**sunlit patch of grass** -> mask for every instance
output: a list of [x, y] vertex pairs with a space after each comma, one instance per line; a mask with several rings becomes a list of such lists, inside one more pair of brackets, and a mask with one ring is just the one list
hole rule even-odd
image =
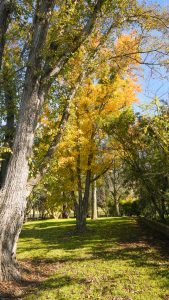
[[156, 249], [152, 247], [144, 241], [142, 231], [137, 224], [136, 220], [132, 218], [105, 218], [94, 221], [88, 221], [88, 229], [86, 233], [81, 236], [74, 232], [75, 220], [52, 220], [32, 222], [26, 224], [20, 238], [18, 249], [18, 258], [23, 260], [27, 259], [40, 260], [47, 260], [52, 264], [58, 262], [58, 266], [54, 275], [47, 280], [24, 299], [29, 300], [39, 299], [42, 300], [46, 299], [55, 300], [68, 299], [75, 300], [83, 299], [128, 300], [158, 300], [162, 299], [169, 300], [169, 295], [168, 290], [169, 286], [167, 262]]

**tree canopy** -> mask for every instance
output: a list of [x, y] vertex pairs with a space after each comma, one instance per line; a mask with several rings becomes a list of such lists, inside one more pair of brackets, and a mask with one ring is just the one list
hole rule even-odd
[[[168, 68], [168, 11], [157, 5], [150, 5], [132, 0], [127, 1], [95, 0], [87, 1], [61, 0], [39, 0], [35, 1], [13, 0], [1, 0], [0, 5], [0, 120], [1, 127], [0, 138], [0, 159], [1, 163], [0, 178], [0, 225], [1, 229], [0, 248], [0, 280], [19, 279], [20, 275], [16, 263], [16, 245], [22, 226], [27, 205], [27, 198], [32, 199], [37, 197], [41, 206], [49, 209], [70, 202], [70, 209], [74, 209], [77, 221], [77, 230], [81, 231], [85, 230], [89, 207], [91, 187], [94, 195], [97, 195], [96, 188], [106, 192], [110, 187], [106, 182], [106, 172], [111, 172], [114, 166], [119, 166], [119, 170], [113, 172], [120, 174], [122, 189], [128, 186], [130, 196], [134, 193], [146, 202], [143, 206], [143, 210], [152, 205], [154, 215], [158, 214], [163, 221], [168, 213], [168, 109], [166, 105], [159, 106], [156, 114], [139, 116], [132, 111], [131, 106], [138, 99], [137, 95], [141, 88], [138, 79], [141, 73], [141, 65], [147, 66], [153, 74]], [[129, 175], [125, 181], [124, 173]], [[127, 196], [127, 191], [122, 194]], [[120, 206], [116, 203], [116, 209]]]

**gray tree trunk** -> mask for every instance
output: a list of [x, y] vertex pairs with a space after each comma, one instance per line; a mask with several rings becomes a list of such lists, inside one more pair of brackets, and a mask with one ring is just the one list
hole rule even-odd
[[116, 216], [120, 216], [119, 198], [118, 192], [117, 191], [118, 187], [118, 183], [115, 175], [115, 167], [113, 170], [113, 177], [109, 176], [107, 176], [107, 181], [109, 189], [109, 190], [111, 193], [114, 200], [115, 208], [115, 210]]
[[93, 182], [92, 191], [92, 212], [91, 219], [96, 220], [98, 216], [97, 213], [97, 188], [96, 181]]
[[119, 203], [119, 199], [116, 197], [114, 197], [115, 203], [116, 216], [120, 216], [120, 212]]
[[5, 37], [8, 27], [10, 20], [10, 16], [14, 7], [14, 1], [10, 0], [1, 0], [0, 3], [0, 70], [1, 70], [3, 55], [5, 43], [6, 38]]
[[[0, 71], [2, 67], [3, 56], [6, 39], [6, 33], [10, 22], [10, 18], [13, 10], [14, 8], [14, 1], [12, 0], [1, 0], [0, 3]], [[1, 188], [5, 178], [6, 174], [7, 167], [9, 160], [10, 154], [8, 153], [4, 153], [2, 159], [3, 157], [2, 163], [1, 161], [0, 180], [0, 188]], [[7, 127], [10, 126], [11, 129], [11, 126], [12, 128], [11, 123], [13, 123], [11, 111], [9, 113], [9, 92], [7, 96], [5, 90], [5, 102], [7, 113]], [[7, 133], [5, 138], [5, 142], [8, 143], [11, 138], [9, 138], [9, 133]], [[0, 82], [0, 89], [2, 89], [2, 82]]]
[[88, 165], [89, 169], [87, 170], [85, 184], [85, 188], [83, 198], [82, 196], [81, 189], [80, 191], [80, 195], [78, 203], [76, 203], [76, 228], [78, 232], [84, 232], [86, 229], [86, 222], [88, 211], [88, 207], [90, 190], [91, 172], [90, 165], [91, 167], [92, 155], [89, 155], [88, 161]]
[[20, 111], [19, 121], [13, 148], [13, 154], [9, 163], [4, 187], [1, 194], [0, 209], [0, 276], [0, 280], [18, 280], [20, 276], [17, 266], [16, 259], [16, 245], [22, 226], [24, 218], [24, 213], [26, 205], [26, 186], [29, 172], [28, 163], [28, 159], [30, 156], [32, 148], [37, 120], [40, 108], [43, 102], [44, 94], [40, 89], [39, 76], [39, 71], [41, 71], [42, 63], [41, 51], [43, 48], [48, 29], [49, 12], [53, 7], [55, 1], [47, 1], [43, 0], [38, 2], [37, 11], [34, 20], [34, 29], [28, 63]]
[[[31, 154], [35, 131], [40, 109], [43, 103], [47, 81], [52, 76], [57, 75], [65, 64], [72, 53], [76, 51], [81, 44], [91, 32], [96, 20], [105, 1], [103, 0], [97, 0], [93, 13], [89, 19], [82, 32], [82, 36], [75, 42], [75, 46], [67, 57], [67, 54], [58, 62], [56, 67], [49, 70], [48, 76], [43, 76], [43, 64], [44, 64], [42, 52], [46, 39], [49, 23], [50, 13], [54, 6], [55, 2], [54, 0], [40, 0], [36, 2], [37, 6], [32, 28], [32, 39], [28, 61], [22, 98], [19, 119], [13, 149], [13, 153], [8, 166], [5, 183], [0, 195], [0, 280], [8, 280], [19, 279], [20, 277], [16, 260], [16, 245], [22, 226], [26, 204], [26, 188], [29, 170], [28, 165], [28, 160]], [[86, 188], [84, 200], [84, 211], [86, 211], [86, 205], [88, 198], [89, 191]], [[1, 1], [0, 4], [6, 2], [8, 1]], [[90, 190], [90, 181], [88, 185]], [[43, 81], [45, 85], [44, 88]]]
[[[5, 72], [7, 70], [5, 70], [3, 75], [3, 86], [5, 105], [6, 113], [6, 117], [5, 136], [5, 141], [4, 139], [5, 145], [6, 145], [10, 147], [10, 149], [12, 149], [14, 136], [15, 129], [14, 125], [15, 121], [15, 113], [16, 107], [15, 103], [16, 89], [14, 84], [11, 79], [6, 80], [6, 73], [8, 74], [8, 72]], [[2, 187], [5, 181], [6, 174], [9, 161], [10, 157], [10, 152], [5, 152], [7, 153], [3, 153], [2, 158], [0, 174], [0, 187]]]

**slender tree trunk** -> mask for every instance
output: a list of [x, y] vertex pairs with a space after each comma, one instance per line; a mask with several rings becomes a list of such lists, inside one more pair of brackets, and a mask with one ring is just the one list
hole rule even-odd
[[0, 254], [0, 280], [17, 280], [21, 278], [17, 267], [16, 258], [16, 245], [22, 226], [24, 218], [24, 213], [26, 206], [26, 187], [29, 171], [28, 162], [31, 152], [34, 138], [34, 134], [37, 122], [39, 111], [43, 101], [44, 93], [40, 90], [39, 77], [39, 72], [41, 69], [42, 59], [41, 54], [48, 30], [49, 16], [48, 14], [53, 7], [55, 1], [47, 1], [43, 0], [38, 2], [38, 6], [34, 20], [34, 32], [33, 32], [31, 48], [28, 61], [28, 66], [25, 79], [25, 83], [23, 93], [20, 111], [19, 121], [13, 148], [13, 154], [9, 162], [5, 184], [1, 193], [0, 210]]
[[93, 182], [92, 191], [92, 212], [91, 219], [96, 220], [97, 218], [97, 190], [96, 181]]
[[[1, 71], [2, 66], [4, 50], [6, 39], [6, 33], [10, 22], [10, 18], [13, 10], [14, 10], [14, 1], [12, 0], [1, 0], [0, 3], [0, 69]], [[1, 168], [0, 173], [0, 188], [1, 188], [4, 182], [6, 174], [6, 172], [10, 156], [10, 154], [8, 153], [4, 153], [2, 156]], [[9, 92], [5, 91], [5, 103], [7, 111], [7, 127], [9, 126], [12, 121], [12, 114], [13, 113], [9, 112]], [[8, 143], [9, 142], [8, 133], [7, 133], [5, 138], [5, 142]], [[0, 89], [2, 89], [2, 82], [0, 82]], [[8, 92], [8, 96], [7, 94]]]
[[32, 217], [34, 221], [35, 219], [35, 208], [33, 208], [33, 212]]
[[1, 69], [2, 64], [4, 49], [5, 43], [6, 37], [5, 37], [9, 24], [10, 20], [10, 16], [14, 7], [14, 1], [10, 0], [1, 0], [0, 3], [0, 71]]
[[65, 203], [63, 206], [62, 214], [62, 218], [65, 219], [69, 218], [68, 209], [67, 211], [67, 206]]
[[118, 193], [117, 190], [118, 186], [116, 185], [118, 185], [116, 175], [115, 163], [114, 166], [114, 167], [112, 171], [113, 175], [113, 177], [110, 176], [112, 175], [108, 175], [107, 178], [107, 182], [109, 189], [109, 190], [111, 193], [114, 201], [115, 207], [115, 214], [116, 216], [120, 216], [119, 199]]
[[[4, 141], [5, 145], [12, 149], [14, 136], [15, 130], [14, 123], [15, 125], [15, 112], [16, 108], [15, 103], [16, 91], [14, 83], [10, 80], [6, 80], [8, 74], [8, 70], [4, 70], [3, 79], [3, 85], [4, 95], [6, 114], [6, 118], [5, 135], [5, 139]], [[5, 181], [5, 180], [7, 169], [11, 154], [8, 152], [4, 153], [3, 152], [2, 158], [0, 174], [0, 187], [2, 187]]]

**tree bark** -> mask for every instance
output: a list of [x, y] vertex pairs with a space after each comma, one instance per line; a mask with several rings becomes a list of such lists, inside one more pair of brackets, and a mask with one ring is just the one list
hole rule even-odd
[[[39, 183], [45, 173], [46, 173], [47, 169], [46, 165], [48, 164], [48, 161], [52, 156], [56, 150], [57, 146], [59, 143], [62, 135], [67, 123], [69, 116], [69, 110], [70, 104], [88, 71], [90, 73], [87, 67], [83, 71], [79, 76], [77, 80], [76, 84], [72, 89], [70, 96], [67, 102], [64, 110], [62, 116], [58, 129], [58, 131], [51, 144], [45, 156], [39, 171], [35, 178], [30, 178], [30, 179], [27, 185], [27, 196], [30, 194], [34, 186]], [[104, 4], [105, 0], [97, 0], [92, 14], [87, 23], [84, 27], [79, 37], [75, 42], [70, 53], [69, 49], [68, 52], [60, 58], [55, 67], [54, 68], [51, 62], [49, 57], [49, 59], [44, 66], [45, 72], [44, 78], [46, 81], [51, 78], [58, 75], [73, 53], [77, 51], [78, 49], [91, 33], [96, 23], [98, 17]], [[104, 37], [97, 48], [95, 53], [92, 53], [88, 59], [88, 62], [96, 54], [99, 49], [101, 45], [103, 45], [106, 39], [111, 32], [112, 24], [111, 25]]]
[[114, 198], [115, 202], [115, 206], [116, 216], [118, 216], [119, 218], [120, 214], [119, 201], [120, 200], [116, 197]]
[[[10, 22], [10, 18], [12, 13], [14, 9], [14, 1], [12, 0], [1, 0], [0, 3], [0, 71], [2, 67], [2, 66], [4, 50], [6, 39], [6, 33]], [[4, 182], [6, 174], [6, 172], [10, 156], [10, 154], [5, 152], [2, 156], [1, 168], [0, 173], [0, 188], [1, 188]], [[8, 91], [5, 91], [5, 102], [7, 113], [7, 128], [9, 125], [9, 130], [13, 127], [13, 117], [10, 109], [10, 113], [9, 111], [9, 105], [10, 107], [9, 101], [11, 100]], [[8, 132], [5, 137], [5, 143], [9, 143], [11, 141], [11, 137], [9, 137], [9, 131]], [[2, 81], [0, 84], [2, 89]]]
[[76, 211], [76, 228], [79, 233], [83, 233], [86, 229], [86, 221], [87, 215], [85, 211], [84, 204], [84, 202], [82, 202], [82, 204], [81, 202], [79, 206], [78, 204], [78, 207]]
[[92, 212], [91, 219], [96, 220], [98, 216], [97, 215], [97, 190], [96, 181], [94, 181], [92, 188]]
[[[11, 149], [12, 149], [14, 136], [15, 128], [15, 115], [16, 107], [15, 103], [16, 93], [16, 89], [13, 81], [9, 79], [7, 81], [8, 71], [7, 69], [6, 71], [4, 67], [3, 74], [3, 87], [5, 104], [6, 114], [5, 136], [4, 142], [5, 146], [7, 146]], [[5, 180], [7, 169], [11, 154], [8, 152], [2, 154], [2, 158], [0, 174], [0, 187], [2, 187], [5, 181]]]
[[[14, 142], [13, 153], [9, 163], [5, 183], [0, 195], [0, 252], [0, 280], [8, 280], [19, 279], [20, 277], [16, 261], [16, 245], [22, 226], [24, 218], [24, 213], [26, 205], [26, 188], [29, 170], [28, 165], [28, 160], [31, 154], [35, 131], [39, 114], [39, 112], [44, 100], [45, 88], [48, 89], [48, 81], [53, 76], [58, 75], [60, 71], [68, 60], [67, 54], [57, 62], [56, 68], [53, 69], [43, 76], [44, 61], [42, 56], [42, 52], [46, 39], [49, 23], [49, 19], [52, 8], [53, 9], [55, 2], [54, 0], [38, 0], [32, 28], [32, 36], [26, 74], [25, 78], [20, 110], [18, 125]], [[98, 15], [105, 1], [103, 0], [98, 0], [96, 4], [91, 17], [84, 28], [80, 42], [75, 42], [76, 46], [70, 52], [69, 58], [74, 53], [91, 32], [95, 24]], [[86, 190], [85, 197], [87, 200], [89, 191]], [[84, 211], [86, 211], [86, 199], [84, 202]]]
[[1, 69], [2, 63], [4, 50], [6, 37], [5, 37], [9, 24], [10, 20], [10, 16], [14, 7], [14, 1], [10, 0], [1, 0], [0, 3], [0, 71]]
[[65, 204], [63, 205], [62, 214], [62, 218], [64, 219], [68, 219], [69, 217], [68, 208], [67, 210], [67, 205]]
[[85, 186], [84, 194], [82, 198], [82, 192], [81, 190], [79, 195], [80, 195], [79, 201], [80, 202], [76, 203], [76, 228], [79, 233], [84, 232], [86, 229], [86, 222], [88, 210], [88, 206], [90, 190], [91, 174], [91, 168], [92, 154], [89, 154], [88, 163], [88, 169], [86, 173]]
[[24, 218], [24, 213], [26, 205], [26, 186], [29, 172], [28, 163], [28, 159], [31, 153], [39, 111], [44, 99], [44, 91], [41, 91], [39, 80], [40, 73], [42, 66], [42, 58], [41, 54], [47, 34], [49, 22], [49, 12], [53, 9], [54, 1], [49, 1], [43, 0], [38, 2], [33, 24], [34, 30], [32, 37], [31, 49], [29, 54], [27, 71], [25, 77], [25, 81], [22, 98], [18, 126], [13, 148], [13, 154], [9, 162], [5, 184], [1, 193], [0, 210], [0, 227], [1, 231], [0, 240], [0, 280], [20, 280], [20, 275], [17, 267], [16, 258], [16, 245], [22, 226]]
[[69, 109], [70, 111], [70, 105], [78, 90], [82, 82], [85, 77], [86, 72], [84, 71], [80, 74], [75, 85], [72, 89], [69, 97], [63, 111], [61, 120], [58, 126], [58, 130], [56, 135], [53, 140], [48, 150], [43, 159], [43, 161], [35, 178], [34, 177], [29, 179], [27, 183], [27, 196], [29, 196], [33, 189], [35, 185], [37, 185], [40, 181], [45, 173], [46, 173], [48, 168], [47, 166], [49, 161], [52, 157], [55, 152], [56, 152], [58, 144], [60, 143], [60, 141], [65, 129], [66, 129], [66, 125], [68, 121], [70, 114]]
[[109, 190], [111, 193], [114, 201], [115, 207], [115, 214], [116, 216], [120, 216], [119, 200], [119, 196], [120, 197], [118, 194], [117, 189], [118, 188], [117, 185], [118, 184], [115, 176], [115, 167], [113, 170], [113, 177], [110, 176], [112, 175], [108, 175], [107, 178], [107, 182], [109, 189]]

